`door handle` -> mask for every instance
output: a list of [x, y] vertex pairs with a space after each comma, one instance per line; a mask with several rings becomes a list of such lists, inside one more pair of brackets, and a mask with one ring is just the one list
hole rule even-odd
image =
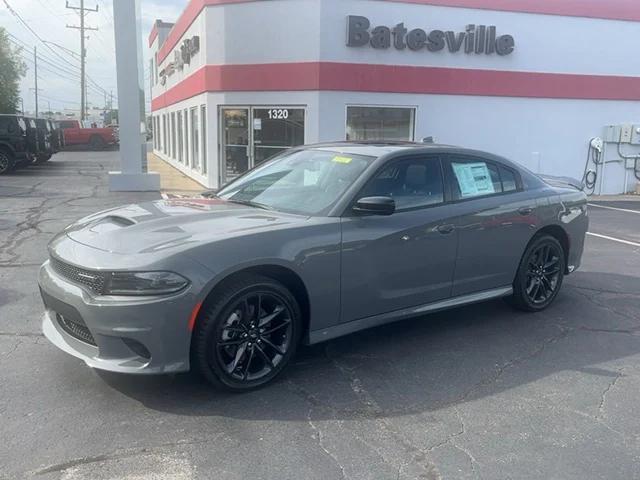
[[531, 215], [532, 211], [533, 213], [533, 208], [531, 207], [523, 207], [518, 209], [518, 213], [523, 216], [526, 216]]
[[453, 232], [455, 228], [455, 226], [451, 224], [447, 224], [445, 225], [441, 225], [437, 227], [437, 231], [442, 234], [449, 234]]

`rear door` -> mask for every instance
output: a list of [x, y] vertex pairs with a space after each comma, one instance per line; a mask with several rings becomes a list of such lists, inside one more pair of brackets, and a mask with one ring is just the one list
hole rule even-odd
[[456, 296], [512, 285], [522, 254], [538, 223], [535, 213], [536, 201], [534, 194], [524, 190], [519, 174], [514, 169], [495, 161], [481, 157], [448, 154], [444, 158], [445, 175], [452, 200], [451, 209], [452, 221], [458, 233], [458, 251], [451, 295]]
[[422, 155], [393, 161], [375, 174], [370, 182], [357, 197], [385, 196], [393, 198], [396, 203], [396, 212], [389, 216], [358, 216], [348, 212], [342, 221], [341, 299], [342, 303], [341, 321], [345, 322], [442, 300], [450, 296], [456, 253], [456, 232], [451, 226], [449, 220], [451, 209], [445, 202], [442, 168], [439, 157]]

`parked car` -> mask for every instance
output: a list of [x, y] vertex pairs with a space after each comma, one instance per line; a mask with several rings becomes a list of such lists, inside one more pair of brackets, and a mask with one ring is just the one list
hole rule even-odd
[[0, 175], [11, 172], [17, 166], [27, 163], [31, 163], [32, 157], [27, 136], [27, 123], [24, 117], [20, 115], [8, 115], [2, 114], [0, 117]]
[[35, 121], [37, 129], [38, 139], [38, 152], [36, 155], [36, 160], [39, 164], [50, 160], [54, 153], [55, 153], [53, 139], [54, 134], [49, 120], [42, 118], [36, 118]]
[[112, 209], [78, 220], [51, 241], [48, 258], [39, 271], [39, 283], [45, 306], [43, 333], [56, 346], [96, 368], [125, 373], [170, 373], [197, 369], [214, 385], [238, 392], [258, 387], [274, 379], [288, 365], [299, 343], [313, 344], [379, 325], [479, 301], [505, 297], [515, 308], [535, 312], [546, 309], [558, 295], [565, 275], [579, 268], [588, 224], [586, 195], [580, 188], [559, 179], [547, 181], [503, 158], [483, 152], [441, 145], [331, 143], [291, 149], [249, 171], [219, 191], [196, 198], [164, 200]]
[[111, 145], [118, 143], [117, 135], [114, 129], [109, 127], [105, 128], [83, 128], [78, 120], [64, 120], [60, 122], [60, 126], [64, 133], [64, 140], [65, 146], [78, 145], [88, 145], [94, 150], [101, 150], [106, 148]]

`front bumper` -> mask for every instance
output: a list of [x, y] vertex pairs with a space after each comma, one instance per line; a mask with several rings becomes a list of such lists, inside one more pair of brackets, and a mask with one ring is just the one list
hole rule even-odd
[[[121, 373], [148, 374], [174, 373], [188, 371], [191, 334], [188, 328], [188, 321], [193, 305], [193, 297], [189, 288], [175, 295], [164, 297], [106, 297], [94, 296], [81, 287], [69, 282], [58, 274], [47, 260], [40, 269], [38, 280], [45, 306], [42, 329], [47, 339], [62, 350], [82, 360], [90, 367]], [[73, 325], [83, 324], [90, 336], [74, 334], [66, 318], [74, 321]]]

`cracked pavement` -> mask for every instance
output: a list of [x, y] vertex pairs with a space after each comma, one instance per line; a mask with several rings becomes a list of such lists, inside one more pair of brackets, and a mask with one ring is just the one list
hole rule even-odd
[[[514, 312], [500, 300], [436, 314], [374, 329], [302, 350], [281, 380], [268, 388], [242, 396], [215, 392], [194, 376], [132, 377], [95, 371], [50, 345], [40, 333], [41, 302], [36, 283], [37, 268], [46, 257], [46, 244], [53, 235], [74, 219], [112, 206], [159, 197], [155, 194], [108, 193], [105, 172], [116, 169], [117, 152], [70, 152], [57, 155], [52, 161], [0, 179], [0, 479], [211, 479], [449, 479], [640, 479], [640, 250], [590, 236], [581, 270], [568, 277], [556, 304], [546, 312], [534, 315]], [[640, 215], [591, 208], [592, 231], [633, 241], [640, 229]]]

